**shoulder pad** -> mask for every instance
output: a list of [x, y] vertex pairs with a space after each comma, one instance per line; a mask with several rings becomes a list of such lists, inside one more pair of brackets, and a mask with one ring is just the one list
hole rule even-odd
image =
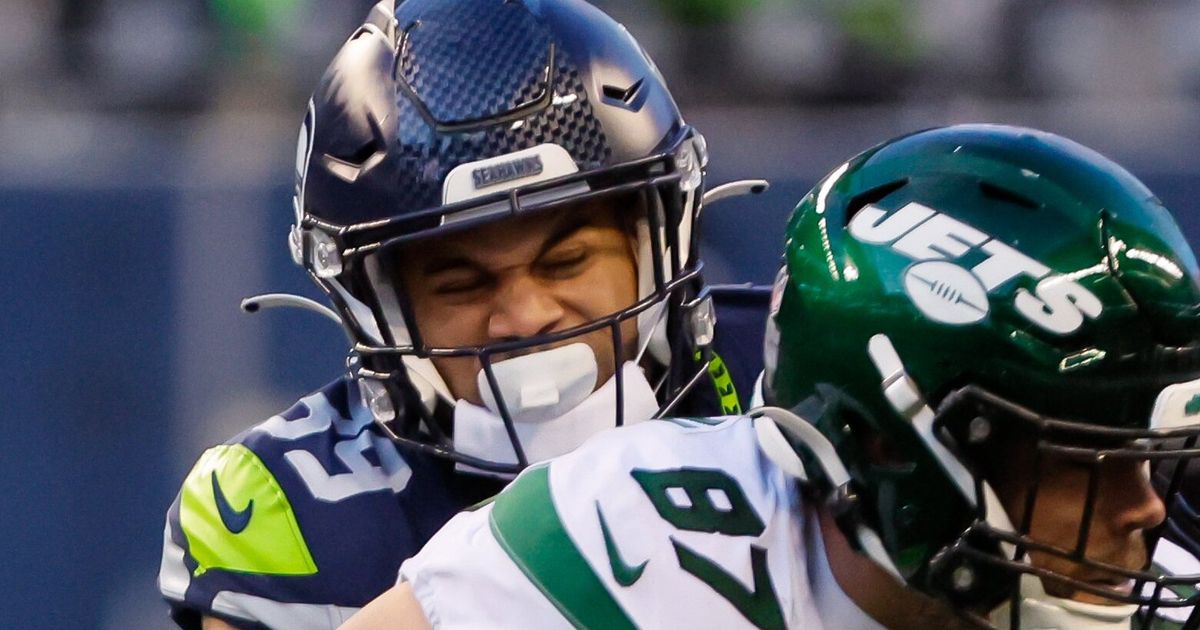
[[185, 481], [180, 496], [180, 526], [188, 540], [190, 552], [197, 563], [195, 576], [213, 568], [249, 573], [284, 575], [306, 575], [316, 573], [317, 569], [297, 522], [290, 502], [273, 475], [250, 449], [240, 444], [215, 446], [204, 453]]

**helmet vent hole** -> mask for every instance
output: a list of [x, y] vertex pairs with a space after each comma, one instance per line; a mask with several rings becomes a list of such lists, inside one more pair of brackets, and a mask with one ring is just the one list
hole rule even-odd
[[383, 134], [376, 116], [372, 112], [367, 112], [366, 116], [371, 132], [371, 137], [361, 146], [347, 155], [328, 155], [332, 158], [340, 162], [357, 167], [365, 167], [369, 161], [384, 153], [384, 143], [381, 139]]
[[642, 88], [644, 85], [644, 79], [639, 79], [631, 85], [624, 88], [612, 85], [604, 85], [602, 88], [604, 102], [616, 106], [636, 111], [644, 101], [642, 97]]
[[380, 150], [376, 140], [373, 138], [349, 155], [343, 156], [334, 156], [338, 159], [352, 165], [362, 165]]
[[906, 178], [887, 183], [868, 190], [857, 195], [852, 198], [847, 205], [845, 217], [845, 224], [848, 225], [854, 216], [862, 209], [868, 205], [876, 203], [891, 194], [907, 185], [909, 180]]
[[348, 155], [342, 157], [326, 154], [321, 161], [327, 169], [336, 176], [349, 183], [354, 183], [365, 173], [371, 170], [383, 161], [386, 155], [383, 145], [376, 136]]
[[984, 196], [998, 201], [1010, 203], [1021, 206], [1028, 209], [1034, 210], [1039, 208], [1040, 204], [1027, 197], [1007, 189], [985, 181], [986, 182], [980, 182], [979, 187]]

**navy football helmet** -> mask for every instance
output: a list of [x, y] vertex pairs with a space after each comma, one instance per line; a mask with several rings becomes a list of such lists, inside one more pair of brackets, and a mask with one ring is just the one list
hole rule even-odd
[[[640, 349], [655, 360], [653, 382], [663, 412], [704, 377], [714, 317], [700, 282], [695, 227], [705, 189], [706, 146], [702, 136], [685, 123], [654, 64], [625, 28], [582, 0], [386, 0], [377, 5], [332, 61], [314, 94], [300, 134], [291, 251], [331, 301], [352, 340], [351, 369], [374, 416], [396, 441], [487, 471], [513, 473], [530, 464], [492, 367], [497, 358], [568, 343], [572, 337], [600, 330], [611, 330], [619, 363], [622, 348], [621, 323], [636, 319]], [[576, 211], [590, 200], [615, 195], [634, 198], [639, 209], [637, 237], [638, 300], [604, 317], [567, 330], [479, 346], [435, 347], [425, 341], [395, 267], [394, 248], [534, 212]], [[455, 448], [450, 416], [454, 402], [431, 357], [476, 357], [513, 447], [511, 457], [487, 458]], [[616, 378], [616, 425], [623, 424], [622, 378]]]

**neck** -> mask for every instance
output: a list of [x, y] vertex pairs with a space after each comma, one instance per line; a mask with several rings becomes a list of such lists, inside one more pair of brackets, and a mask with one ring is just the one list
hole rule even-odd
[[937, 600], [908, 588], [864, 555], [855, 551], [827, 509], [822, 505], [818, 510], [820, 528], [831, 570], [839, 586], [854, 603], [881, 625], [893, 630], [938, 628], [946, 630], [956, 630], [975, 627]]

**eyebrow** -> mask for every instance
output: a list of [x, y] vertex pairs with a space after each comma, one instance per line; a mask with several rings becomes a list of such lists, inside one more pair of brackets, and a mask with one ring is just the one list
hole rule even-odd
[[[595, 224], [594, 217], [590, 215], [572, 217], [554, 230], [541, 246], [538, 253], [539, 257], [585, 228]], [[458, 254], [439, 259], [427, 260], [422, 269], [423, 275], [430, 276], [451, 271], [464, 270], [474, 271], [481, 268], [481, 264], [465, 255]]]
[[464, 256], [454, 256], [449, 258], [439, 259], [435, 259], [426, 263], [422, 269], [422, 273], [427, 276], [430, 276], [442, 273], [461, 269], [468, 270], [475, 270], [480, 266]]
[[539, 252], [539, 256], [544, 254], [562, 242], [570, 238], [580, 231], [596, 224], [594, 214], [590, 214], [583, 216], [573, 216], [553, 231], [543, 244]]

